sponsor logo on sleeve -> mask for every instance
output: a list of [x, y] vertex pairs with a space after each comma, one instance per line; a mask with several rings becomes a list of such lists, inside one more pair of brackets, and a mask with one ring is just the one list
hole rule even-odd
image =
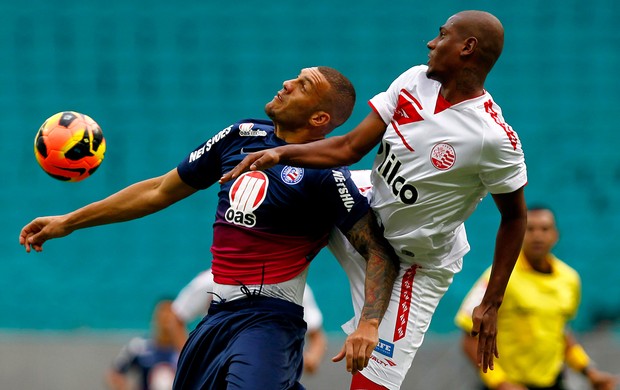
[[225, 137], [231, 130], [233, 126], [229, 126], [219, 132], [199, 148], [191, 153], [189, 157], [189, 161], [190, 163], [198, 159], [212, 148], [213, 145]]
[[343, 173], [337, 170], [332, 170], [332, 174], [335, 181], [340, 198], [345, 208], [350, 212], [355, 202], [346, 185], [346, 179], [343, 174]]

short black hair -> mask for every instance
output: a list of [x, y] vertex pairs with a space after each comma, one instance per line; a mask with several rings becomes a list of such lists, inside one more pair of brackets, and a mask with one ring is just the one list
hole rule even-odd
[[318, 69], [328, 82], [331, 88], [324, 102], [326, 107], [320, 107], [332, 115], [332, 123], [334, 128], [338, 127], [348, 120], [353, 110], [356, 99], [356, 94], [355, 89], [351, 81], [340, 72], [333, 68], [325, 66], [319, 66]]

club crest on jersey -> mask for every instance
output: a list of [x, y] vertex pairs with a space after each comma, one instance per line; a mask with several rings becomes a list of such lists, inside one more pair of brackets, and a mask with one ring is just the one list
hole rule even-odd
[[432, 163], [434, 167], [440, 170], [447, 170], [451, 168], [455, 163], [456, 159], [456, 153], [454, 148], [450, 144], [444, 143], [439, 143], [434, 146], [431, 151], [430, 158]]
[[285, 166], [281, 172], [281, 178], [284, 183], [290, 185], [294, 185], [298, 183], [303, 179], [304, 173], [304, 168], [293, 167], [289, 166]]
[[235, 180], [229, 192], [230, 207], [226, 210], [225, 219], [231, 223], [248, 227], [253, 227], [256, 223], [256, 216], [253, 212], [262, 204], [266, 197], [269, 181], [267, 176], [264, 172], [258, 171], [252, 171], [243, 174]]
[[254, 123], [243, 123], [239, 125], [239, 135], [242, 136], [265, 136], [267, 135], [266, 131], [262, 130], [257, 130], [253, 129], [254, 125]]

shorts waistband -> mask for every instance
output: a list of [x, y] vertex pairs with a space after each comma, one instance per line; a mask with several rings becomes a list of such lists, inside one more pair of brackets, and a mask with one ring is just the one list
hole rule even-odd
[[252, 296], [244, 298], [237, 299], [230, 301], [213, 301], [209, 309], [209, 315], [223, 311], [237, 311], [248, 308], [259, 309], [265, 309], [288, 312], [303, 317], [303, 313], [304, 311], [302, 306], [292, 302], [277, 298], [261, 296]]

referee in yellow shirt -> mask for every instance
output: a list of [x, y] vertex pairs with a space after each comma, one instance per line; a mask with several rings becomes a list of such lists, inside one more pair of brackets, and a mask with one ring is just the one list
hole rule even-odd
[[[494, 362], [494, 369], [479, 373], [486, 389], [513, 390], [564, 390], [562, 374], [565, 364], [586, 376], [595, 390], [613, 390], [619, 379], [608, 373], [599, 370], [592, 365], [589, 357], [568, 330], [567, 323], [575, 317], [580, 301], [581, 287], [580, 278], [575, 270], [554, 256], [551, 252], [559, 237], [553, 212], [545, 207], [533, 207], [528, 210], [528, 221], [522, 249], [506, 289], [503, 302], [498, 313], [497, 336], [497, 347], [500, 357]], [[465, 331], [462, 344], [465, 354], [473, 363], [477, 362], [477, 339], [471, 335], [472, 325], [472, 311], [480, 302], [484, 294], [490, 273], [488, 268], [465, 298], [455, 318], [456, 324]]]

